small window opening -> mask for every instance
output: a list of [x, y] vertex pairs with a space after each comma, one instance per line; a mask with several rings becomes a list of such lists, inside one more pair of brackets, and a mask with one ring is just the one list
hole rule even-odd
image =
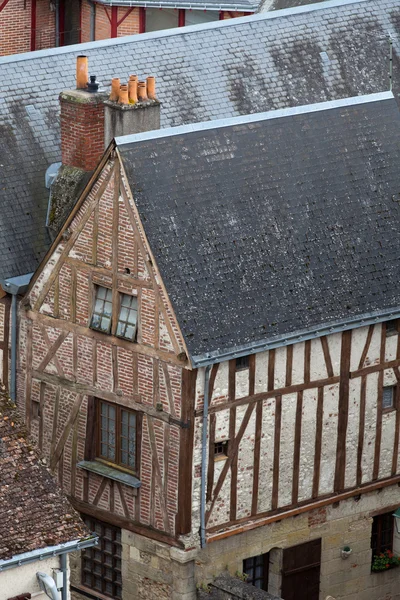
[[399, 320], [396, 319], [388, 321], [385, 323], [386, 327], [386, 337], [392, 336], [398, 334], [398, 321]]
[[33, 400], [32, 403], [32, 418], [35, 419], [40, 417], [40, 403], [37, 401]]
[[243, 356], [236, 359], [236, 371], [241, 370], [243, 370], [249, 368], [249, 356], [247, 355], [248, 356]]
[[396, 386], [386, 386], [383, 388], [382, 407], [385, 410], [393, 409], [395, 406], [396, 390]]
[[214, 457], [215, 459], [226, 458], [228, 455], [228, 442], [229, 441], [225, 440], [223, 441], [219, 441], [215, 442], [214, 447]]

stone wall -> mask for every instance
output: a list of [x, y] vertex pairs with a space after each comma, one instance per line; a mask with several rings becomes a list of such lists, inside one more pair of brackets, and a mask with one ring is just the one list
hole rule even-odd
[[[395, 485], [387, 488], [343, 501], [316, 511], [312, 511], [208, 544], [204, 549], [200, 551], [196, 560], [196, 580], [198, 585], [210, 584], [215, 577], [226, 569], [233, 575], [243, 571], [243, 559], [271, 552], [270, 570], [269, 591], [280, 595], [281, 569], [278, 558], [283, 549], [298, 545], [316, 538], [322, 538], [321, 572], [320, 581], [320, 600], [324, 600], [329, 594], [337, 600], [400, 600], [400, 587], [398, 583], [400, 575], [400, 568], [378, 573], [371, 572], [371, 531], [373, 514], [393, 511], [400, 503], [399, 487]], [[341, 558], [341, 551], [344, 546], [350, 546], [352, 552], [348, 559]], [[394, 550], [400, 551], [399, 539], [395, 533]]]

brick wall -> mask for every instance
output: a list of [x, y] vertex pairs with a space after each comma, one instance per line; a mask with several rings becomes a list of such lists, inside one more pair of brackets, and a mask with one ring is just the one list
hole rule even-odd
[[50, 4], [49, 0], [36, 0], [36, 28], [32, 36], [32, 0], [10, 0], [0, 14], [0, 56], [26, 52], [32, 49], [42, 49], [51, 47], [55, 45], [55, 12], [50, 9]]
[[[118, 37], [135, 34], [139, 33], [139, 7], [131, 8], [118, 7], [118, 21], [120, 24], [118, 27]], [[111, 37], [111, 8], [99, 5], [95, 5], [95, 34], [94, 39], [97, 40], [107, 39]], [[88, 0], [83, 0], [82, 5], [82, 42], [93, 41], [91, 38], [91, 19], [92, 17], [91, 6]]]
[[0, 13], [0, 56], [8, 55], [18, 53], [29, 51], [31, 43], [31, 0], [26, 0], [26, 8], [23, 0], [9, 0], [8, 4]]

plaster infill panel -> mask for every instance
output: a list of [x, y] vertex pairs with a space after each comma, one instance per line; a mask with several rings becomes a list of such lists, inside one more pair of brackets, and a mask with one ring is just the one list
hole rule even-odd
[[[229, 368], [229, 363], [230, 362], [226, 361], [219, 364], [217, 374], [215, 378], [211, 401], [209, 405], [215, 405], [226, 400], [228, 397], [228, 390]], [[204, 384], [203, 387], [204, 390]]]
[[[237, 496], [237, 519], [247, 517], [251, 515], [252, 497], [254, 469], [254, 453], [255, 431], [256, 411], [255, 406], [243, 436], [238, 453], [237, 476], [238, 485]], [[238, 407], [236, 414], [236, 435], [240, 426], [247, 407]]]
[[299, 501], [305, 500], [312, 497], [312, 491], [314, 472], [315, 448], [316, 426], [316, 420], [318, 397], [318, 389], [312, 389], [303, 391], [303, 398], [302, 421], [300, 445], [299, 479], [298, 498]]
[[361, 378], [358, 378], [350, 380], [349, 385], [348, 423], [346, 435], [346, 455], [345, 478], [345, 488], [356, 486], [357, 468], [358, 444], [359, 440], [360, 397]]
[[324, 387], [323, 416], [321, 454], [319, 485], [319, 495], [332, 493], [334, 488], [335, 461], [337, 446], [338, 410], [339, 388], [339, 384]]
[[249, 369], [247, 368], [237, 371], [235, 374], [235, 398], [241, 398], [245, 397], [249, 395]]
[[375, 324], [370, 345], [365, 359], [364, 366], [369, 366], [374, 364], [378, 364], [380, 361], [381, 337], [381, 328], [382, 330], [381, 324]]
[[362, 461], [362, 484], [372, 480], [373, 476], [373, 470], [375, 447], [377, 409], [376, 405], [378, 392], [378, 373], [372, 373], [367, 376], [366, 383], [365, 421]]
[[397, 350], [399, 338], [398, 334], [394, 334], [396, 335], [391, 335], [385, 338], [385, 362], [388, 362], [396, 359], [397, 355]]
[[365, 327], [361, 327], [357, 329], [352, 331], [351, 350], [350, 371], [352, 372], [359, 369], [359, 365], [362, 355], [367, 339], [369, 329], [369, 325]]
[[274, 389], [279, 389], [285, 387], [286, 371], [286, 365], [287, 351], [286, 347], [280, 347], [275, 350], [275, 362], [274, 385]]
[[272, 489], [273, 481], [274, 442], [275, 422], [275, 399], [271, 398], [263, 401], [262, 419], [262, 426], [260, 446], [259, 492], [258, 495], [258, 512], [265, 512], [271, 510]]
[[396, 423], [396, 411], [392, 411], [387, 413], [383, 413], [382, 418], [382, 428], [381, 441], [379, 465], [379, 472], [378, 477], [379, 479], [389, 477], [392, 473], [392, 466], [394, 442]]
[[304, 381], [304, 359], [305, 343], [301, 342], [293, 345], [293, 353], [292, 376], [292, 385], [303, 383]]
[[[207, 524], [207, 528], [216, 526], [229, 522], [230, 518], [231, 481], [231, 472], [229, 469], [217, 499], [216, 500], [209, 520]], [[223, 461], [215, 463], [214, 478], [214, 488], [219, 479], [222, 470], [225, 463]]]
[[278, 506], [285, 506], [291, 504], [292, 496], [293, 468], [294, 441], [295, 431], [295, 422], [297, 399], [297, 394], [290, 394], [282, 397], [281, 431], [280, 444], [278, 502]]
[[255, 368], [255, 393], [267, 392], [268, 388], [268, 352], [262, 352], [257, 354], [256, 353]]
[[311, 353], [310, 368], [311, 380], [315, 380], [324, 379], [328, 377], [327, 369], [322, 346], [321, 339], [319, 338], [311, 341]]

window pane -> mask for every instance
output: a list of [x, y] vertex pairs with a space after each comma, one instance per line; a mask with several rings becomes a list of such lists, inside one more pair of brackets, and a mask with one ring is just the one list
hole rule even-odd
[[178, 27], [178, 10], [168, 9], [152, 9], [146, 8], [146, 32], [157, 31], [163, 29]]
[[130, 324], [136, 324], [137, 318], [137, 311], [132, 309], [129, 312], [129, 314], [127, 320]]
[[394, 396], [393, 392], [394, 388], [392, 386], [388, 387], [384, 387], [383, 390], [383, 408], [389, 408], [393, 407], [393, 396]]
[[125, 337], [132, 340], [134, 336], [135, 330], [135, 328], [131, 326], [128, 326], [126, 329], [124, 338]]
[[129, 312], [127, 308], [122, 307], [120, 313], [120, 320], [125, 321], [127, 321]]
[[110, 302], [112, 302], [112, 290], [107, 288], [106, 291], [106, 300]]
[[106, 288], [99, 286], [97, 288], [97, 295], [96, 293], [97, 298], [101, 299], [105, 299], [106, 295]]
[[106, 317], [103, 317], [101, 321], [101, 324], [100, 329], [103, 331], [108, 332], [110, 324], [110, 319]]
[[107, 316], [111, 317], [112, 313], [112, 305], [110, 302], [106, 302], [105, 301], [104, 306], [103, 314]]
[[219, 11], [215, 11], [187, 10], [185, 12], [185, 24], [186, 26], [204, 23], [212, 21], [216, 21], [219, 20]]

